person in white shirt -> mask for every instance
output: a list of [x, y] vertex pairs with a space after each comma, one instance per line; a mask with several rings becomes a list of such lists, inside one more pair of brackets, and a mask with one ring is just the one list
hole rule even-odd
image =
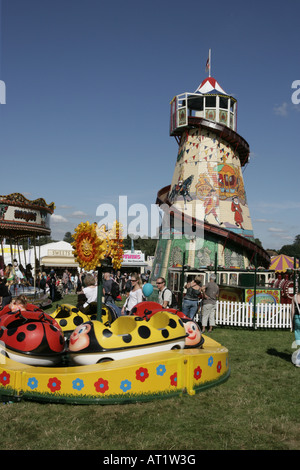
[[83, 306], [84, 308], [88, 307], [90, 303], [98, 301], [97, 300], [97, 288], [94, 276], [93, 275], [88, 273], [86, 275], [84, 279], [84, 283], [85, 287], [82, 290], [84, 293], [87, 299]]
[[133, 274], [131, 278], [132, 288], [130, 291], [128, 296], [122, 308], [121, 315], [125, 315], [129, 313], [135, 305], [143, 301], [143, 295], [141, 286], [141, 282], [139, 277], [137, 274]]
[[166, 281], [164, 278], [160, 277], [156, 280], [156, 284], [158, 289], [158, 302], [163, 308], [167, 308], [171, 305], [172, 301], [172, 294], [171, 290], [166, 287]]

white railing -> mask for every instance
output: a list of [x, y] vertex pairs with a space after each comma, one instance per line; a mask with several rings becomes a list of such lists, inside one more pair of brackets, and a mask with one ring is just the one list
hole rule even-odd
[[[253, 313], [253, 304], [249, 303], [239, 302], [217, 301], [216, 317], [215, 320], [217, 325], [235, 326], [253, 328], [291, 328], [291, 304], [256, 304], [256, 315], [254, 320]], [[200, 322], [199, 314], [197, 314], [195, 320]]]

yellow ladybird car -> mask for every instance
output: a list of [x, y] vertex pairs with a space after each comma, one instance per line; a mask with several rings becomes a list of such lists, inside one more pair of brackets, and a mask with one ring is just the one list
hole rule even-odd
[[92, 321], [86, 322], [76, 328], [70, 337], [69, 346], [69, 354], [71, 359], [75, 364], [82, 365], [92, 364], [119, 359], [123, 359], [135, 356], [174, 349], [184, 349], [187, 334], [183, 322], [176, 314], [165, 311], [161, 311], [152, 316], [149, 320], [136, 316], [122, 316], [118, 318], [110, 325], [97, 321]]
[[[96, 314], [90, 315], [86, 313], [81, 312], [78, 308], [72, 305], [68, 304], [61, 304], [63, 305], [58, 305], [56, 309], [51, 315], [58, 323], [64, 334], [64, 335], [69, 336], [77, 327], [86, 322], [96, 319], [97, 315]], [[102, 305], [102, 319], [103, 323], [109, 322], [110, 323], [114, 321], [116, 317], [113, 311], [106, 305]]]

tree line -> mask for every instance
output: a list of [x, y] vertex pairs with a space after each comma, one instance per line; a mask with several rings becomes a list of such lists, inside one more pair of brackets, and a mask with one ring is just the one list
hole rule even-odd
[[296, 236], [293, 243], [288, 245], [284, 245], [279, 249], [281, 250], [275, 250], [279, 253], [277, 254], [283, 254], [300, 259], [300, 234]]
[[[133, 246], [135, 250], [139, 250], [143, 252], [147, 256], [154, 256], [157, 242], [157, 239], [145, 238], [138, 238], [134, 239], [133, 235], [128, 235], [124, 240], [124, 250], [130, 250]], [[293, 257], [300, 258], [300, 234], [295, 237], [293, 244], [283, 245], [279, 250], [275, 250], [271, 249], [268, 251], [273, 251], [279, 254], [284, 254]], [[36, 246], [42, 245], [53, 242], [58, 241], [52, 239], [51, 236], [41, 236], [36, 241]], [[71, 232], [66, 232], [64, 236], [63, 241], [70, 243], [74, 242]], [[263, 245], [257, 237], [254, 241], [261, 246]], [[28, 246], [24, 246], [24, 250], [28, 248]], [[24, 242], [27, 244], [27, 241]]]

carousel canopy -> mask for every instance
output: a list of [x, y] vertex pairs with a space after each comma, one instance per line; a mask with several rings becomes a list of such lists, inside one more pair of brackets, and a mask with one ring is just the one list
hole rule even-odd
[[0, 239], [9, 238], [18, 239], [28, 237], [33, 237], [43, 235], [50, 235], [50, 216], [53, 214], [55, 207], [54, 203], [47, 204], [44, 199], [40, 198], [32, 201], [27, 199], [20, 193], [13, 193], [5, 196], [0, 196]]
[[[284, 272], [290, 269], [294, 269], [294, 258], [283, 254], [275, 256], [271, 256], [271, 264], [269, 269], [281, 272]], [[296, 263], [296, 268], [299, 268], [299, 261], [297, 258]]]

